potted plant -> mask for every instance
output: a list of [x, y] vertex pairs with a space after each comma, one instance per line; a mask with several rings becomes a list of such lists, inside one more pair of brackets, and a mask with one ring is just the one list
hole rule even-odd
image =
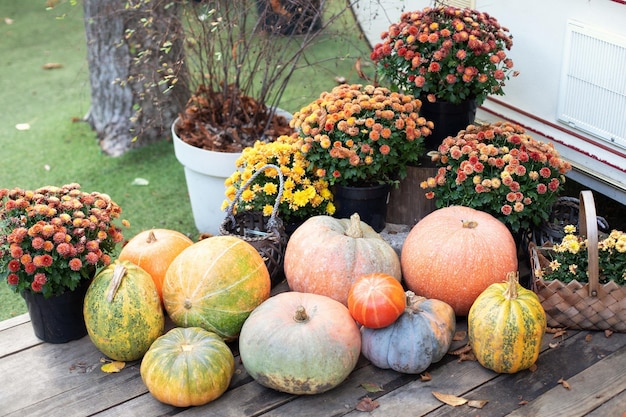
[[[333, 215], [335, 210], [328, 181], [315, 175], [309, 168], [311, 163], [301, 151], [297, 136], [281, 136], [274, 142], [257, 141], [254, 146], [244, 149], [235, 165], [236, 169], [226, 181], [226, 198], [222, 204], [222, 210], [233, 202], [238, 191], [257, 171], [267, 165], [274, 165], [279, 167], [284, 179], [282, 197], [278, 206], [278, 215], [283, 221], [288, 233], [308, 218], [317, 215]], [[268, 218], [274, 211], [274, 205], [279, 192], [280, 183], [278, 173], [275, 169], [268, 169], [257, 175], [246, 190], [242, 191], [240, 199], [235, 205], [235, 211], [251, 211], [260, 212]]]
[[[118, 243], [122, 242], [123, 235], [119, 227], [114, 224], [114, 220], [120, 217], [121, 209], [108, 195], [96, 192], [88, 193], [82, 191], [79, 184], [70, 184], [60, 187], [47, 186], [33, 191], [17, 188], [0, 190], [0, 276], [6, 280], [10, 288], [22, 295], [26, 301], [36, 336], [44, 341], [60, 343], [82, 337], [86, 334], [82, 312], [84, 295], [97, 269], [109, 265]], [[122, 220], [123, 225], [128, 226], [128, 221]]]
[[[301, 13], [294, 13], [294, 8], [285, 4], [296, 1], [271, 2], [272, 9], [264, 1], [236, 0], [235, 1], [193, 2], [183, 9], [187, 59], [194, 93], [172, 128], [176, 156], [184, 166], [196, 226], [202, 232], [216, 234], [224, 215], [221, 209], [221, 198], [224, 192], [224, 181], [231, 173], [242, 150], [260, 140], [268, 142], [294, 131], [288, 125], [289, 114], [278, 107], [288, 82], [305, 52], [317, 36], [347, 8], [333, 9], [332, 13], [312, 3]], [[283, 25], [277, 22], [267, 24], [268, 14], [274, 7], [290, 16], [290, 22], [296, 30], [285, 31]], [[200, 188], [196, 191], [196, 182], [209, 180], [198, 184]]]
[[518, 125], [506, 122], [498, 122], [479, 126], [471, 125], [456, 136], [444, 139], [437, 152], [431, 154], [438, 167], [436, 175], [429, 178], [420, 185], [427, 190], [426, 198], [435, 199], [437, 207], [456, 205], [466, 206], [489, 213], [506, 224], [514, 235], [518, 237], [530, 230], [532, 225], [538, 225], [549, 217], [552, 206], [563, 187], [565, 175], [571, 168], [571, 164], [562, 159], [552, 144], [538, 141], [530, 136]]
[[370, 57], [377, 65], [377, 70], [383, 81], [389, 83], [392, 89], [397, 89], [423, 99], [422, 115], [435, 123], [434, 131], [427, 141], [427, 150], [436, 149], [442, 139], [459, 131], [474, 121], [476, 106], [481, 104], [489, 94], [502, 95], [506, 80], [518, 74], [512, 71], [513, 63], [506, 53], [512, 46], [512, 37], [507, 28], [500, 25], [497, 19], [484, 12], [467, 8], [463, 9], [451, 6], [438, 6], [402, 13], [399, 21], [391, 25], [387, 31], [381, 34], [382, 43], [375, 45]]
[[[413, 96], [391, 91], [387, 88], [356, 84], [342, 84], [327, 92], [323, 92], [318, 99], [294, 114], [291, 124], [299, 133], [302, 151], [310, 163], [309, 168], [320, 178], [326, 179], [333, 187], [336, 209], [335, 216], [346, 219], [355, 212], [360, 213], [361, 219], [378, 231], [384, 229], [386, 206], [390, 187], [406, 176], [406, 164], [422, 155], [424, 138], [430, 134], [433, 124], [418, 114], [422, 102]], [[363, 201], [362, 193], [372, 194], [373, 202]]]

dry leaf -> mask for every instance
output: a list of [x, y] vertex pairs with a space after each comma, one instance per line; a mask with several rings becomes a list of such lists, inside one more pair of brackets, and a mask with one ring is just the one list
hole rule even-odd
[[378, 392], [383, 391], [383, 387], [378, 384], [374, 383], [364, 383], [360, 385], [367, 391], [370, 392]]
[[101, 370], [104, 372], [109, 373], [116, 373], [121, 371], [125, 366], [125, 362], [117, 361], [112, 361], [101, 366]]
[[452, 340], [455, 341], [461, 341], [465, 339], [467, 335], [467, 332], [465, 331], [456, 331], [454, 335]]
[[62, 64], [58, 63], [47, 63], [42, 66], [42, 68], [45, 70], [55, 69], [62, 68], [63, 66]]
[[522, 400], [518, 402], [518, 405], [527, 405], [529, 402], [526, 400]]
[[471, 352], [471, 345], [467, 344], [466, 345], [462, 347], [452, 351], [447, 352], [452, 355], [461, 355], [466, 353]]
[[592, 334], [590, 333], [586, 335], [585, 340], [586, 342], [590, 342], [592, 339]]
[[357, 58], [355, 65], [355, 69], [359, 77], [364, 80], [369, 80], [369, 79], [364, 73], [361, 68], [361, 58]]
[[561, 330], [556, 331], [553, 336], [553, 339], [560, 337], [561, 337], [567, 334], [567, 331], [565, 329], [561, 329]]
[[469, 400], [467, 404], [469, 406], [473, 408], [475, 408], [482, 409], [488, 402], [488, 400]]
[[536, 371], [538, 367], [537, 366], [535, 362], [534, 364], [533, 364], [529, 367], [529, 371], [531, 372], [535, 372]]
[[570, 390], [571, 388], [571, 386], [569, 384], [565, 379], [561, 378], [557, 381], [557, 382], [562, 385], [565, 389]]
[[608, 329], [604, 331], [605, 337], [607, 337], [607, 338], [611, 336], [614, 332], [611, 330]]
[[564, 328], [554, 328], [546, 327], [546, 333], [550, 334], [554, 334], [558, 332], [564, 331], [566, 329]]
[[476, 361], [476, 359], [475, 355], [473, 351], [471, 351], [467, 353], [463, 353], [459, 356], [458, 363], [465, 361]]
[[374, 410], [375, 408], [379, 407], [379, 403], [375, 400], [370, 399], [369, 397], [365, 397], [362, 399], [356, 404], [355, 409], [359, 411], [369, 412]]
[[458, 406], [466, 404], [468, 401], [467, 399], [450, 394], [446, 394], [438, 392], [433, 391], [432, 394], [440, 401], [448, 405], [454, 406]]
[[429, 372], [425, 372], [420, 374], [420, 381], [423, 382], [431, 381], [432, 379], [432, 378]]

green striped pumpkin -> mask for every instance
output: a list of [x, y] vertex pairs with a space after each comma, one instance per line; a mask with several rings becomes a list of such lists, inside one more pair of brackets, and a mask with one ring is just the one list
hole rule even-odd
[[546, 327], [546, 317], [545, 312], [536, 294], [522, 287], [518, 282], [518, 273], [509, 273], [506, 282], [493, 284], [481, 293], [471, 307], [468, 317], [468, 334], [470, 344], [479, 363], [484, 367], [499, 373], [514, 373], [531, 367], [537, 359], [540, 352], [542, 340]]
[[169, 266], [163, 285], [163, 302], [168, 315], [178, 327], [200, 327], [218, 334], [225, 340], [230, 341], [238, 337], [243, 324], [253, 310], [269, 297], [271, 286], [270, 275], [262, 257], [250, 243], [233, 236], [214, 236], [195, 243], [181, 252]]
[[113, 360], [124, 361], [138, 360], [146, 353], [150, 346], [164, 332], [164, 315], [157, 289], [149, 273], [129, 261], [117, 261], [100, 272], [91, 283], [85, 296], [84, 307], [84, 317], [89, 336], [94, 345], [104, 354]]
[[234, 357], [230, 349], [218, 335], [198, 327], [174, 328], [154, 342], [143, 358], [140, 369], [142, 380], [152, 395], [161, 402], [179, 407], [203, 405], [221, 396], [227, 389], [235, 369]]

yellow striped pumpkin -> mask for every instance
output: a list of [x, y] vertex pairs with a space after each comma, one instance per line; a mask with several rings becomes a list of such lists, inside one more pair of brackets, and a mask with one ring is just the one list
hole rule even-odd
[[469, 341], [480, 365], [499, 373], [514, 373], [531, 367], [537, 359], [540, 352], [542, 340], [546, 327], [546, 317], [545, 312], [536, 294], [520, 285], [517, 273], [509, 273], [506, 282], [493, 284], [481, 293], [471, 307], [468, 317], [468, 331]]

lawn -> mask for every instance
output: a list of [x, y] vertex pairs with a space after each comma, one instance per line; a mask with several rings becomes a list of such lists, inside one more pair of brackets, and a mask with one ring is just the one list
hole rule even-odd
[[[109, 194], [123, 209], [123, 217], [131, 222], [131, 227], [123, 232], [127, 239], [144, 230], [157, 227], [175, 229], [188, 235], [193, 239], [197, 237], [186, 188], [183, 169], [174, 156], [172, 142], [167, 137], [161, 142], [132, 151], [119, 158], [107, 157], [100, 152], [95, 135], [87, 124], [80, 121], [89, 110], [90, 91], [81, 4], [71, 8], [66, 1], [48, 12], [43, 2], [0, 0], [1, 33], [0, 59], [0, 109], [0, 152], [3, 161], [0, 165], [0, 188], [18, 187], [27, 189], [78, 182], [85, 191], [97, 191]], [[325, 64], [296, 72], [279, 106], [293, 112], [318, 96], [321, 91], [332, 88], [336, 84], [335, 77], [343, 77], [349, 82], [360, 82], [354, 67], [356, 57], [367, 57], [369, 53], [365, 41], [360, 39], [350, 15], [330, 29], [350, 36], [327, 35], [312, 53]], [[13, 293], [4, 280], [0, 285], [0, 320], [24, 313], [26, 309], [22, 297]]]

